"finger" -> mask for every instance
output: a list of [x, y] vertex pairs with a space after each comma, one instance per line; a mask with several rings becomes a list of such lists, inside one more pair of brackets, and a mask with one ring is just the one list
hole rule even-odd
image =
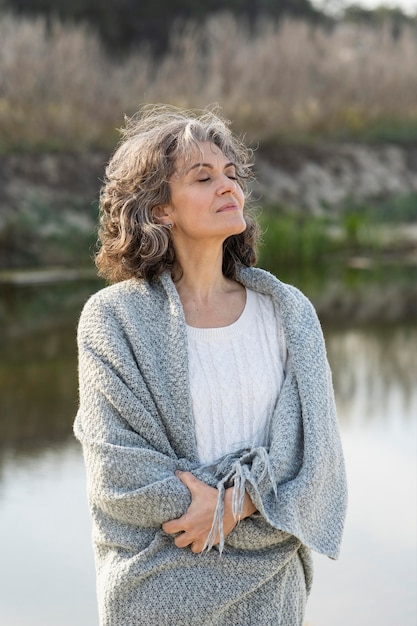
[[199, 553], [203, 552], [205, 546], [205, 542], [199, 539], [197, 540], [191, 536], [187, 533], [182, 533], [174, 539], [175, 546], [181, 549], [189, 546], [193, 553]]
[[177, 477], [178, 477], [185, 486], [192, 492], [200, 486], [202, 481], [201, 481], [194, 476], [191, 472], [185, 471], [183, 472], [176, 472]]
[[163, 531], [167, 533], [168, 534], [172, 534], [183, 531], [184, 529], [184, 525], [182, 521], [182, 517], [177, 519], [170, 520], [168, 521], [163, 523], [162, 526]]
[[175, 537], [174, 541], [175, 545], [179, 548], [184, 548], [192, 544], [193, 540], [187, 533], [181, 533], [181, 534], [176, 537]]
[[206, 546], [206, 545], [205, 541], [193, 541], [195, 542], [191, 544], [190, 549], [191, 547], [191, 552], [194, 552], [194, 554], [200, 554], [202, 551], [203, 553]]
[[204, 544], [197, 543], [193, 543], [191, 546], [191, 551], [196, 554], [203, 552], [204, 548]]

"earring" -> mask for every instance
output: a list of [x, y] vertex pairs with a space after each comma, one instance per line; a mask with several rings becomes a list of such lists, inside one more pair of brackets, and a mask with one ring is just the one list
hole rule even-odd
[[166, 226], [169, 230], [170, 229], [173, 227], [173, 224], [171, 223], [167, 223]]

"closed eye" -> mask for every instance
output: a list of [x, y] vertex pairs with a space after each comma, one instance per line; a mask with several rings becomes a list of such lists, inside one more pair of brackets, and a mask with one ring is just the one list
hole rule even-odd
[[[197, 182], [201, 183], [210, 181], [212, 179], [209, 177], [205, 178], [203, 178], [197, 179]], [[227, 176], [230, 180], [237, 181], [238, 181], [238, 177], [233, 175], [227, 175]]]

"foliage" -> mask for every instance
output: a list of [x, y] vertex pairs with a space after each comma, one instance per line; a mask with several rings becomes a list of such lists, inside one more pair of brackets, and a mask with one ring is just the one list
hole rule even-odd
[[65, 210], [57, 211], [55, 205], [33, 198], [26, 210], [19, 213], [13, 213], [0, 230], [0, 267], [30, 267], [54, 265], [72, 267], [80, 267], [84, 265], [88, 265], [91, 260], [96, 240], [95, 224], [97, 211], [97, 206], [92, 204], [88, 210], [88, 203], [83, 203], [80, 207], [78, 199], [68, 199]]
[[369, 202], [359, 205], [351, 204], [348, 206], [344, 207], [344, 214], [355, 213], [359, 213], [363, 215], [363, 219], [373, 224], [400, 224], [417, 222], [417, 193], [402, 194], [392, 198], [381, 200], [373, 203]]
[[260, 222], [263, 235], [260, 250], [260, 265], [275, 269], [280, 267], [280, 273], [296, 269], [305, 271], [314, 266], [326, 267], [335, 263], [344, 265], [354, 258], [359, 259], [358, 264], [370, 268], [374, 263], [387, 262], [392, 263], [399, 262], [409, 253], [415, 251], [415, 238], [407, 236], [407, 224], [415, 224], [417, 216], [417, 194], [411, 194], [373, 203], [360, 203], [348, 202], [330, 217], [309, 216], [301, 212], [294, 212], [294, 208], [278, 205], [265, 207], [260, 217]]
[[107, 55], [98, 39], [86, 25], [68, 25], [56, 20], [17, 18], [5, 14], [0, 21], [0, 151], [109, 149], [114, 146], [123, 114], [133, 114], [141, 104], [148, 102], [168, 102], [182, 106], [200, 107], [217, 101], [234, 123], [234, 130], [246, 133], [249, 142], [314, 141], [324, 139], [383, 139], [413, 141], [417, 136], [417, 83], [415, 77], [417, 58], [416, 32], [410, 27], [402, 31], [401, 37], [394, 38], [388, 27], [374, 28], [341, 24], [333, 31], [293, 20], [258, 20], [249, 25], [229, 13], [172, 27], [168, 53], [157, 59], [145, 50], [130, 53], [123, 60]]
[[263, 234], [260, 252], [260, 263], [263, 267], [276, 268], [282, 268], [308, 266], [313, 263], [322, 263], [332, 248], [332, 242], [326, 231], [325, 222], [320, 218], [299, 217], [290, 215], [276, 214], [269, 208], [263, 214], [260, 221]]
[[389, 7], [382, 4], [379, 6], [373, 9], [363, 7], [356, 4], [352, 4], [344, 10], [344, 19], [352, 22], [376, 25], [389, 21], [391, 23], [394, 34], [398, 34], [403, 26], [409, 23], [413, 18], [409, 17], [403, 13], [401, 9], [397, 7]]

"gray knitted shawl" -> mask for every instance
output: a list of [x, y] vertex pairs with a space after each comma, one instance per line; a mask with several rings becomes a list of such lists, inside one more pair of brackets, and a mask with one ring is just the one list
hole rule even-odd
[[[189, 389], [186, 327], [182, 308], [175, 286], [167, 273], [152, 283], [133, 279], [102, 289], [88, 301], [82, 313], [78, 332], [80, 389], [80, 406], [73, 430], [83, 445], [93, 526], [100, 617], [102, 626], [270, 625], [293, 626], [302, 623], [305, 596], [311, 584], [310, 548], [336, 559], [340, 545], [346, 508], [346, 482], [330, 372], [320, 325], [311, 303], [297, 290], [258, 268], [241, 268], [238, 275], [239, 282], [252, 289], [271, 296], [280, 308], [289, 356], [289, 368], [271, 421], [270, 446], [243, 450], [204, 467], [198, 461]], [[183, 515], [190, 504], [190, 492], [174, 474], [176, 469], [192, 471], [198, 478], [219, 489], [219, 501], [211, 533], [221, 528], [223, 488], [234, 484], [234, 506], [237, 513], [246, 488], [259, 512], [241, 522], [215, 547], [210, 536], [206, 552], [196, 556], [189, 548], [179, 549], [161, 529], [161, 523]]]

